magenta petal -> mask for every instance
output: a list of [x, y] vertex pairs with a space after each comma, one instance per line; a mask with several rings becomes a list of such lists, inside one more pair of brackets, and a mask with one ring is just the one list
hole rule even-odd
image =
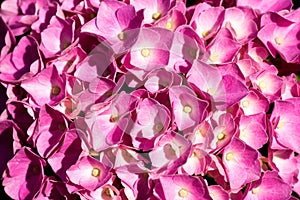
[[271, 67], [251, 76], [250, 78], [254, 87], [260, 89], [260, 90], [264, 96], [268, 98], [270, 102], [272, 102], [280, 97], [281, 93], [281, 88], [283, 83], [283, 79], [277, 75], [277, 70], [275, 67]]
[[226, 99], [224, 86], [222, 82], [222, 76], [221, 71], [217, 68], [207, 64], [203, 62], [194, 62], [191, 69], [190, 70], [187, 75], [187, 79], [188, 81], [191, 85], [194, 90], [204, 93], [208, 93], [210, 95], [209, 99], [211, 99], [214, 104], [217, 105], [224, 106], [226, 102]]
[[[299, 53], [300, 51], [298, 45], [299, 41], [298, 34], [300, 23], [293, 23], [286, 19], [281, 17], [274, 14], [270, 16], [271, 20], [275, 18], [276, 20], [268, 23], [260, 30], [258, 34], [258, 38], [262, 41], [269, 50], [273, 57], [276, 57], [276, 52], [278, 52], [286, 62], [291, 63], [296, 63], [299, 59]], [[266, 18], [268, 19], [268, 15]]]
[[125, 133], [128, 122], [128, 118], [126, 115], [135, 108], [135, 104], [137, 99], [132, 95], [126, 94], [125, 92], [121, 92], [111, 100], [111, 99], [106, 102], [101, 103], [93, 105], [87, 113], [85, 118], [78, 118], [76, 121], [76, 125], [78, 129], [82, 130], [81, 136], [83, 140], [88, 148], [92, 148], [96, 151], [100, 151], [106, 149], [110, 146], [121, 142], [123, 134]]
[[295, 182], [294, 178], [298, 175], [297, 159], [298, 158], [294, 156], [294, 152], [290, 150], [275, 150], [277, 151], [273, 151], [270, 156], [272, 156], [272, 161], [275, 165], [278, 170], [279, 177], [280, 176], [283, 180], [284, 182], [288, 184], [293, 185]]
[[170, 6], [170, 0], [133, 0], [129, 3], [135, 7], [137, 11], [139, 10], [143, 10], [144, 18], [144, 23], [151, 23], [160, 18], [166, 14]]
[[149, 92], [154, 93], [158, 92], [163, 91], [167, 88], [172, 85], [173, 81], [173, 76], [175, 76], [176, 75], [172, 73], [161, 69], [157, 69], [159, 70], [155, 70], [149, 74], [147, 78], [145, 83], [145, 87]]
[[[126, 4], [116, 1], [104, 1], [100, 3], [99, 10], [97, 14], [96, 23], [96, 25], [99, 30], [101, 35], [107, 38], [108, 37], [116, 36], [118, 34], [122, 31], [124, 27], [120, 27], [117, 16], [116, 15], [116, 11], [122, 7], [126, 7]], [[128, 7], [132, 8], [132, 5]]]
[[202, 175], [206, 174], [208, 166], [211, 164], [211, 159], [209, 155], [203, 150], [200, 148], [200, 144], [199, 146], [193, 146], [191, 153], [189, 156], [189, 157], [184, 165], [182, 165], [182, 171], [183, 171], [190, 175], [197, 174], [202, 174]]

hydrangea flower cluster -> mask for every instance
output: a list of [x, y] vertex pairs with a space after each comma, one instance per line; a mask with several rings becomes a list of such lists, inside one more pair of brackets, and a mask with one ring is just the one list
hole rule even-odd
[[46, 199], [129, 200], [229, 200], [295, 200], [300, 198], [300, 84], [299, 79], [300, 65], [300, 9], [293, 8], [292, 0], [206, 0], [192, 4], [183, 0], [45, 0], [5, 0], [0, 7], [0, 89], [1, 93], [0, 118], [0, 149], [1, 199], [38, 200]]

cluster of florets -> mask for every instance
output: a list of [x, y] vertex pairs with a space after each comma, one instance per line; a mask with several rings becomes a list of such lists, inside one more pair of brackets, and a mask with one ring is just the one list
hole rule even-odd
[[208, 0], [191, 6], [183, 0], [126, 0], [122, 1], [106, 0], [6, 0], [0, 6], [0, 91], [1, 97], [0, 114], [0, 174], [2, 175], [0, 193], [7, 193], [1, 198], [24, 199], [46, 199], [163, 200], [178, 200], [182, 199], [197, 200], [294, 200], [300, 197], [300, 85], [297, 74], [300, 70], [300, 9], [292, 9], [292, 0]]

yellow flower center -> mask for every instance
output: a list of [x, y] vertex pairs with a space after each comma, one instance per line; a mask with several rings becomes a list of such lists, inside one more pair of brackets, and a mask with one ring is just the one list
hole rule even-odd
[[210, 34], [210, 31], [204, 31], [202, 34], [203, 39], [204, 38]]
[[125, 39], [126, 38], [126, 34], [124, 32], [120, 32], [118, 35], [119, 40], [121, 40], [121, 41]]
[[181, 188], [178, 192], [178, 196], [183, 198], [187, 196], [188, 195], [188, 191], [187, 190], [182, 188], [182, 190]]
[[238, 136], [242, 139], [245, 138], [246, 135], [245, 130], [246, 129], [242, 129], [241, 131], [240, 129], [240, 135]]
[[266, 84], [264, 81], [260, 81], [259, 83], [259, 87], [262, 89], [265, 89], [267, 85]]
[[157, 20], [161, 17], [161, 13], [157, 12], [152, 15], [152, 19]]
[[94, 151], [96, 150], [90, 149], [89, 151], [89, 155], [92, 156], [99, 156], [100, 154], [101, 153]]
[[211, 62], [216, 62], [218, 59], [218, 55], [214, 54], [211, 54], [209, 58], [209, 60], [213, 61]]
[[106, 197], [112, 197], [112, 190], [111, 192], [110, 188], [106, 187], [102, 192], [102, 195]]
[[257, 194], [259, 192], [259, 188], [254, 188], [251, 190], [253, 194]]
[[159, 132], [163, 129], [163, 124], [161, 123], [159, 123], [155, 125], [155, 129]]
[[98, 168], [93, 168], [92, 170], [92, 174], [91, 172], [92, 176], [97, 177], [99, 177], [101, 173], [101, 170]]
[[283, 43], [284, 39], [285, 38], [278, 36], [280, 37], [276, 37], [275, 39], [275, 43], [278, 45], [281, 45]]
[[200, 151], [194, 150], [192, 154], [192, 157], [200, 158], [201, 157], [201, 153], [198, 152]]
[[227, 153], [225, 157], [227, 161], [230, 161], [234, 159], [234, 154], [230, 152], [228, 153]]
[[225, 134], [224, 133], [220, 133], [220, 135], [219, 133], [217, 137], [218, 139], [219, 140], [223, 140], [225, 138]]
[[207, 134], [205, 134], [205, 130], [201, 128], [197, 130], [196, 131], [195, 133], [199, 135], [202, 135], [203, 137]]
[[212, 97], [215, 93], [215, 91], [213, 89], [209, 88], [207, 89], [207, 93], [211, 95]]
[[247, 107], [248, 107], [250, 103], [249, 102], [248, 100], [244, 100], [243, 102], [242, 100], [242, 107], [246, 108]]
[[172, 23], [171, 22], [167, 22], [165, 28], [171, 30], [172, 28]]
[[144, 57], [148, 57], [150, 54], [150, 50], [147, 48], [145, 48], [141, 50], [141, 55]]
[[177, 157], [176, 152], [173, 148], [171, 144], [166, 144], [164, 147], [164, 151], [170, 156], [167, 156], [171, 159], [175, 159], [173, 158]]
[[183, 111], [186, 113], [191, 113], [192, 109], [190, 106], [186, 105], [185, 107], [184, 105]]
[[282, 120], [279, 120], [278, 124], [276, 128], [279, 129], [283, 127], [284, 123], [283, 124]]
[[119, 116], [115, 114], [112, 114], [110, 117], [110, 122], [114, 123], [115, 122], [119, 119]]
[[53, 88], [52, 86], [51, 93], [51, 94], [55, 96], [59, 95], [61, 91], [60, 87], [56, 86], [54, 86]]

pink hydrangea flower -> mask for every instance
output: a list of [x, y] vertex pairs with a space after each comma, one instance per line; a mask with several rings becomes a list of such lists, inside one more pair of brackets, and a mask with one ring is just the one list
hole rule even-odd
[[260, 149], [268, 140], [268, 136], [266, 132], [266, 118], [265, 114], [261, 113], [256, 115], [244, 116], [242, 115], [240, 119], [239, 126], [240, 131], [239, 138], [242, 140], [251, 147], [255, 149]]
[[[207, 47], [207, 52], [208, 50], [207, 58], [204, 60], [209, 64], [223, 64], [232, 62], [238, 51], [241, 47], [241, 45], [236, 42], [233, 37], [233, 36], [230, 31], [226, 28], [222, 28], [215, 37], [212, 42], [211, 41]], [[226, 49], [225, 53], [224, 49]]]
[[175, 85], [180, 85], [182, 80], [180, 76], [178, 76], [178, 74], [161, 69], [157, 69], [149, 73], [144, 84], [145, 87], [150, 93], [165, 92], [170, 86]]
[[149, 152], [149, 156], [151, 163], [152, 168], [153, 170], [151, 171], [158, 173], [167, 173], [165, 174], [171, 173], [176, 171], [179, 166], [185, 163], [190, 153], [191, 147], [190, 142], [184, 138], [184, 137], [177, 133], [173, 132], [167, 132], [167, 133], [156, 139], [155, 144], [153, 151]]
[[100, 151], [105, 149], [113, 145], [120, 143], [122, 139], [123, 134], [126, 132], [126, 128], [128, 123], [128, 116], [129, 112], [135, 108], [135, 104], [137, 99], [135, 96], [127, 94], [123, 92], [111, 99], [110, 99], [105, 102], [93, 105], [90, 110], [86, 115], [85, 118], [79, 118], [76, 122], [76, 127], [82, 130], [80, 135], [88, 149], [92, 149], [95, 151]]
[[180, 26], [186, 24], [187, 20], [186, 19], [182, 4], [184, 3], [180, 2], [178, 3], [180, 4], [170, 10], [167, 14], [167, 15], [158, 20], [155, 24], [155, 26], [161, 27], [170, 30], [174, 31], [175, 30]]
[[61, 139], [60, 138], [59, 144], [53, 153], [49, 156], [47, 160], [52, 169], [63, 181], [67, 181], [67, 177], [66, 172], [69, 167], [76, 163], [82, 150], [81, 147], [81, 143], [80, 139], [78, 135], [75, 130], [70, 130], [65, 133]]
[[229, 195], [221, 186], [217, 185], [210, 185], [209, 187], [208, 185], [209, 194], [213, 200], [227, 200], [229, 199]]
[[234, 137], [230, 144], [224, 148], [222, 160], [224, 165], [226, 174], [227, 174], [229, 183], [230, 183], [230, 187], [232, 191], [238, 191], [243, 185], [259, 179], [261, 170], [260, 168], [260, 164], [258, 160], [258, 154], [256, 150], [247, 145], [244, 142]]
[[2, 60], [7, 54], [11, 49], [12, 47], [15, 43], [16, 42], [11, 31], [7, 25], [5, 23], [2, 18], [1, 16], [0, 18], [0, 26], [2, 31], [1, 32], [0, 39], [1, 37], [0, 44], [0, 50], [1, 48], [0, 55], [0, 60]]
[[142, 100], [137, 104], [136, 111], [136, 120], [129, 134], [132, 138], [132, 142], [133, 146], [142, 149], [146, 151], [153, 148], [155, 138], [164, 133], [167, 129], [169, 125], [170, 121], [170, 114], [168, 109], [164, 106], [160, 104], [153, 99], [147, 98]]
[[58, 73], [57, 69], [54, 67], [50, 67], [45, 69], [44, 69], [38, 74], [34, 77], [26, 80], [21, 83], [22, 88], [24, 88], [30, 95], [34, 103], [39, 106], [43, 106], [45, 104], [54, 105], [58, 104], [60, 100], [62, 100], [65, 96], [65, 87], [63, 79]]
[[[140, 26], [142, 21], [142, 17], [136, 11], [137, 8], [131, 5], [128, 5], [122, 2], [114, 1], [102, 1], [99, 6], [99, 8], [96, 19], [94, 20], [97, 28], [97, 33], [107, 39], [107, 41], [111, 43], [116, 52], [128, 50], [132, 46], [133, 42], [139, 31]], [[124, 48], [118, 47], [120, 46], [124, 46]]]
[[169, 92], [170, 100], [173, 110], [173, 114], [175, 119], [174, 119], [177, 125], [179, 130], [185, 130], [185, 129], [193, 127], [205, 119], [206, 115], [207, 115], [206, 110], [207, 106], [208, 106], [207, 102], [197, 98], [193, 91], [187, 87], [183, 86], [174, 86], [169, 89]]
[[194, 177], [186, 175], [169, 175], [167, 176], [162, 176], [159, 178], [159, 182], [155, 188], [160, 198], [160, 199], [164, 200], [171, 199], [177, 200], [182, 199], [193, 199], [206, 200], [210, 200], [212, 199], [209, 195], [208, 189], [204, 181], [201, 177]]
[[251, 7], [252, 8], [259, 11], [261, 13], [265, 13], [269, 11], [272, 11], [277, 12], [285, 9], [290, 10], [292, 6], [292, 1], [290, 0], [281, 0], [273, 1], [269, 0], [265, 1], [253, 0], [237, 0], [237, 6]]
[[300, 99], [298, 98], [293, 98], [283, 101], [275, 101], [275, 104], [273, 112], [272, 111], [271, 121], [274, 125], [274, 136], [280, 145], [287, 147], [297, 152], [300, 152], [300, 147], [299, 143], [300, 143], [298, 135], [298, 129], [300, 116], [298, 111], [299, 107]]
[[38, 127], [37, 127], [36, 131], [37, 132], [32, 135], [37, 150], [42, 157], [48, 157], [52, 152], [54, 148], [56, 148], [65, 131], [66, 131], [67, 125], [67, 121], [63, 115], [59, 112], [53, 109], [47, 105], [46, 105], [42, 107], [41, 108], [39, 115]]
[[108, 181], [111, 176], [110, 169], [109, 167], [104, 165], [95, 159], [89, 156], [84, 156], [79, 159], [77, 163], [73, 165], [66, 171], [69, 181], [74, 184], [79, 188], [76, 190], [86, 189], [90, 191], [92, 191], [98, 188], [103, 185]]
[[297, 162], [297, 158], [294, 156], [294, 152], [290, 150], [274, 150], [270, 156], [275, 166], [273, 166], [278, 173], [278, 174], [286, 184], [294, 185], [296, 183], [295, 178], [298, 174]]
[[254, 20], [256, 16], [255, 15], [252, 10], [252, 9], [232, 7], [225, 10], [225, 14], [223, 23], [223, 27], [226, 27], [232, 34], [235, 39], [239, 42], [243, 44], [247, 43], [256, 37], [256, 36], [258, 29], [255, 21]]
[[231, 106], [236, 103], [245, 96], [247, 95], [247, 89], [245, 85], [242, 80], [240, 80], [233, 76], [227, 74], [223, 76], [222, 75], [223, 72], [219, 69], [215, 67], [209, 65], [202, 62], [195, 62], [192, 66], [191, 70], [188, 72], [187, 77], [188, 82], [191, 84], [192, 88], [201, 94], [206, 98], [211, 100], [214, 107], [218, 109], [223, 110]]
[[50, 23], [46, 29], [41, 32], [41, 38], [42, 40], [40, 48], [46, 58], [50, 58], [58, 55], [63, 52], [62, 51], [67, 49], [74, 41], [74, 34], [75, 24], [73, 20], [64, 20], [58, 17], [53, 17], [50, 21]]
[[3, 184], [5, 192], [13, 199], [33, 199], [33, 198], [39, 190], [43, 180], [44, 176], [44, 171], [43, 166], [46, 164], [44, 160], [34, 153], [28, 147], [24, 147], [19, 150], [11, 160], [7, 163], [8, 167], [4, 174]]
[[0, 61], [1, 66], [0, 71], [0, 80], [7, 82], [14, 82], [25, 79], [24, 75], [31, 72], [32, 74], [29, 75], [29, 77], [38, 72], [38, 71], [41, 67], [42, 66], [40, 62], [40, 54], [38, 50], [38, 45], [36, 39], [30, 36], [26, 36], [21, 39], [18, 44], [11, 53], [9, 53], [1, 60]]
[[283, 81], [281, 77], [277, 76], [277, 70], [272, 65], [271, 67], [265, 70], [264, 70], [252, 75], [250, 78], [255, 88], [260, 90], [264, 96], [266, 96], [270, 102], [272, 102], [280, 97], [281, 95]]
[[209, 39], [215, 35], [221, 26], [224, 19], [224, 8], [222, 7], [212, 7], [205, 3], [201, 4], [198, 4], [195, 8], [195, 10], [191, 20], [191, 25], [199, 36], [200, 37], [206, 40]]
[[210, 158], [208, 153], [203, 150], [202, 150], [200, 145], [194, 145], [191, 150], [190, 154], [185, 164], [183, 166], [182, 164], [182, 169], [181, 169], [183, 173], [186, 173], [190, 175], [197, 174], [202, 174], [202, 175], [206, 174], [208, 167], [209, 166], [211, 162], [211, 158]]
[[251, 115], [267, 112], [269, 105], [269, 103], [265, 96], [260, 93], [259, 91], [255, 90], [250, 90], [247, 96], [243, 98], [240, 102], [240, 106], [243, 111], [245, 115]]
[[146, 23], [151, 23], [159, 19], [165, 15], [168, 11], [171, 3], [170, 0], [153, 0], [155, 1], [150, 0], [144, 1], [146, 0], [130, 0], [130, 4], [134, 6], [137, 11], [142, 10], [143, 10], [144, 18], [143, 22]]
[[126, 56], [124, 59], [124, 64], [126, 68], [138, 78], [141, 80], [143, 80], [147, 74], [151, 71], [155, 69], [161, 68], [161, 66], [165, 66], [168, 64], [170, 52], [169, 52], [172, 42], [173, 35], [171, 31], [167, 31], [166, 29], [155, 28], [145, 28], [141, 29], [136, 42], [132, 47], [130, 52]]
[[266, 171], [268, 172], [265, 172], [260, 181], [255, 182], [247, 193], [244, 199], [247, 200], [260, 200], [267, 199], [282, 200], [286, 199], [287, 200], [290, 198], [291, 191], [291, 187], [280, 178], [276, 172]]
[[[294, 23], [280, 16], [275, 16], [274, 17], [275, 13], [271, 13], [271, 14], [262, 16], [262, 20], [263, 26], [258, 33], [258, 37], [266, 46], [273, 57], [276, 57], [276, 52], [278, 52], [282, 57], [285, 60], [289, 63], [299, 63], [299, 53], [300, 51], [298, 46], [299, 42], [298, 32], [300, 23]], [[270, 22], [269, 20], [270, 17]]]

